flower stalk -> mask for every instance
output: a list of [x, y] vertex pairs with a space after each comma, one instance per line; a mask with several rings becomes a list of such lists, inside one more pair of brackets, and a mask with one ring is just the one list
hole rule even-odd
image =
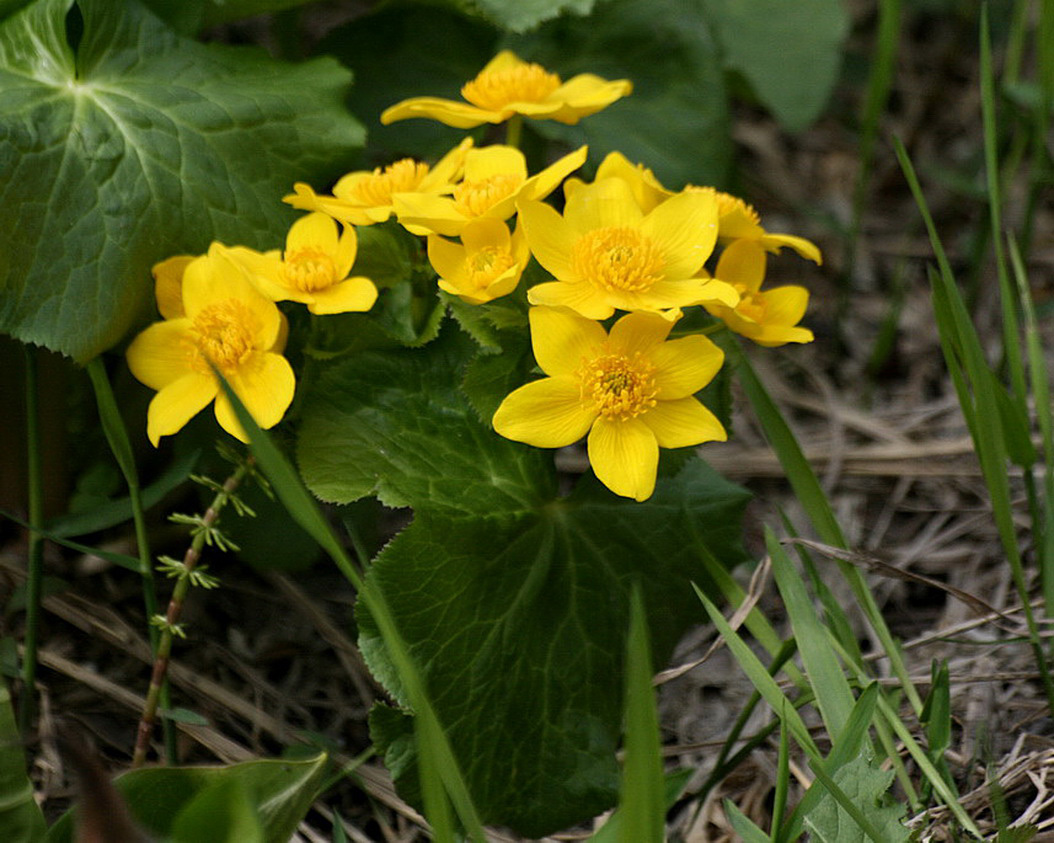
[[174, 520], [192, 525], [192, 541], [181, 561], [162, 557], [159, 570], [177, 580], [165, 615], [155, 615], [150, 621], [160, 632], [150, 684], [138, 726], [136, 742], [131, 767], [138, 768], [145, 762], [167, 673], [174, 637], [185, 638], [185, 633], [179, 620], [189, 588], [193, 585], [209, 588], [217, 586], [218, 581], [204, 573], [204, 567], [197, 567], [205, 544], [217, 546], [220, 550], [237, 549], [230, 541], [220, 533], [217, 525], [222, 511], [229, 502], [237, 501], [236, 507], [241, 514], [252, 513], [234, 495], [247, 474], [252, 472], [252, 457], [243, 461], [218, 489], [208, 508], [199, 516], [176, 516]]

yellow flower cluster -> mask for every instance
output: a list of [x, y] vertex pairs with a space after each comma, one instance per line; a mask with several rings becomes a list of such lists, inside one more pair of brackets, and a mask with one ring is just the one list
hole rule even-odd
[[[509, 143], [479, 147], [468, 137], [433, 165], [407, 158], [373, 170], [348, 173], [325, 195], [300, 182], [283, 201], [308, 213], [290, 229], [285, 251], [261, 253], [216, 245], [201, 259], [176, 258], [157, 267], [159, 308], [166, 321], [147, 329], [127, 352], [134, 374], [159, 392], [150, 408], [150, 441], [176, 430], [214, 397], [220, 424], [241, 436], [210, 368], [219, 368], [264, 427], [279, 421], [292, 396], [293, 377], [281, 355], [284, 320], [273, 301], [301, 301], [316, 315], [370, 308], [377, 292], [368, 278], [348, 278], [356, 253], [355, 228], [394, 219], [410, 233], [427, 238], [427, 255], [441, 291], [480, 306], [513, 292], [532, 256], [552, 278], [527, 289], [532, 348], [544, 377], [516, 389], [504, 399], [493, 418], [494, 429], [506, 438], [549, 449], [570, 445], [585, 437], [590, 462], [599, 480], [617, 494], [643, 501], [654, 492], [659, 447], [678, 448], [727, 438], [721, 423], [695, 396], [721, 369], [724, 353], [701, 332], [669, 339], [686, 308], [701, 307], [727, 328], [765, 347], [812, 341], [812, 332], [800, 326], [809, 296], [802, 286], [763, 287], [767, 256], [786, 247], [819, 264], [818, 248], [802, 237], [765, 231], [756, 212], [740, 199], [707, 186], [668, 191], [649, 169], [614, 151], [606, 157], [589, 183], [571, 175], [586, 162], [587, 147], [578, 148], [533, 175], [515, 141], [523, 118], [575, 123], [631, 93], [631, 82], [581, 74], [568, 81], [505, 50], [461, 89], [465, 103], [425, 96], [404, 101], [383, 112], [382, 123], [423, 116], [461, 129], [509, 121]], [[544, 201], [562, 184], [562, 212]], [[199, 278], [212, 279], [206, 295]]]
[[215, 416], [222, 429], [244, 442], [247, 438], [215, 374], [219, 371], [262, 429], [270, 428], [281, 420], [295, 395], [295, 375], [283, 355], [289, 324], [275, 302], [292, 301], [306, 304], [311, 313], [326, 314], [370, 310], [378, 291], [369, 278], [349, 276], [358, 250], [354, 227], [339, 228], [334, 219], [324, 213], [311, 213], [294, 222], [287, 235], [285, 249], [262, 253], [240, 246], [229, 248], [215, 241], [204, 256], [174, 256], [154, 266], [155, 294], [162, 321], [152, 324], [134, 339], [125, 353], [132, 375], [157, 392], [148, 407], [147, 436], [156, 448], [162, 436], [173, 434], [213, 401]]

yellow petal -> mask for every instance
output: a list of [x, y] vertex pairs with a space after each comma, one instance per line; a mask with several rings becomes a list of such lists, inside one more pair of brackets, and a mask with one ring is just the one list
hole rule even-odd
[[292, 224], [287, 234], [286, 241], [286, 253], [303, 249], [318, 249], [331, 256], [336, 253], [338, 240], [337, 224], [329, 215], [318, 212], [314, 212], [301, 217]]
[[212, 376], [196, 372], [192, 372], [166, 386], [154, 396], [148, 408], [147, 419], [147, 434], [151, 443], [157, 448], [161, 436], [174, 434], [216, 397], [219, 386]]
[[586, 73], [575, 76], [556, 89], [547, 99], [564, 103], [563, 107], [556, 113], [550, 118], [567, 124], [576, 124], [580, 118], [597, 112], [632, 92], [632, 83], [628, 80], [606, 80], [593, 74]]
[[496, 248], [503, 251], [508, 251], [511, 243], [511, 236], [507, 225], [502, 220], [485, 217], [481, 217], [469, 222], [461, 233], [461, 242], [468, 251], [473, 252], [488, 248]]
[[607, 155], [597, 170], [595, 180], [611, 177], [620, 178], [629, 185], [638, 204], [646, 214], [659, 204], [672, 196], [672, 192], [663, 187], [650, 169], [639, 165], [633, 165], [621, 152], [613, 151]]
[[535, 175], [528, 179], [519, 191], [519, 196], [525, 199], [538, 200], [545, 198], [556, 189], [565, 177], [585, 163], [588, 153], [588, 146], [582, 146], [577, 150], [564, 156]]
[[493, 145], [471, 150], [465, 155], [464, 180], [469, 182], [480, 181], [495, 176], [517, 176], [523, 180], [527, 179], [528, 172], [525, 156], [518, 148], [504, 145]]
[[661, 401], [679, 399], [692, 395], [708, 384], [720, 369], [724, 360], [724, 353], [709, 338], [696, 334], [667, 342], [651, 352], [650, 359], [656, 367], [655, 382], [658, 389], [657, 398]]
[[714, 414], [696, 399], [691, 397], [686, 397], [678, 400], [666, 401], [660, 400], [657, 405], [641, 417], [643, 421], [653, 433], [660, 447], [673, 448], [690, 446], [709, 441], [726, 441], [727, 435], [723, 427]]
[[717, 202], [711, 193], [685, 192], [676, 195], [655, 207], [642, 222], [642, 231], [661, 246], [665, 259], [665, 274], [667, 278], [677, 280], [694, 277], [713, 251], [717, 239], [718, 221]]
[[607, 339], [607, 334], [600, 324], [568, 310], [542, 306], [531, 308], [528, 315], [531, 329], [531, 337], [535, 358], [542, 370], [551, 376], [571, 375], [587, 360], [597, 356]]
[[584, 282], [556, 281], [536, 285], [527, 290], [528, 300], [532, 305], [569, 308], [588, 319], [602, 320], [611, 316], [615, 309], [608, 301], [607, 296], [599, 291], [591, 284]]
[[155, 294], [158, 310], [162, 317], [166, 319], [178, 318], [185, 315], [182, 299], [182, 282], [185, 269], [197, 256], [189, 255], [177, 255], [160, 262], [153, 267], [152, 272], [155, 282]]
[[620, 179], [604, 179], [576, 190], [568, 200], [564, 213], [564, 217], [575, 239], [597, 228], [612, 227], [637, 227], [645, 217], [637, 204], [628, 185]]
[[[287, 360], [279, 354], [263, 353], [256, 356], [229, 378], [229, 384], [262, 430], [272, 427], [282, 419], [293, 398], [295, 390], [295, 376]], [[226, 395], [221, 392], [216, 398], [215, 413], [216, 419], [224, 430], [244, 442], [247, 438]]]
[[794, 326], [803, 318], [807, 308], [809, 294], [806, 288], [794, 285], [788, 285], [765, 290], [762, 294], [765, 302], [766, 324], [785, 326]]
[[635, 353], [648, 354], [665, 341], [675, 321], [653, 313], [637, 312], [622, 316], [611, 328], [610, 339], [612, 349], [630, 357]]
[[818, 265], [822, 264], [822, 256], [817, 246], [807, 239], [793, 235], [773, 233], [766, 233], [759, 241], [763, 248], [769, 251], [778, 253], [781, 247], [786, 246], [791, 248], [802, 257], [812, 261]]
[[574, 235], [564, 218], [554, 209], [548, 205], [538, 201], [523, 201], [518, 206], [518, 219], [525, 232], [530, 250], [541, 265], [558, 280], [567, 280], [573, 277], [571, 265], [571, 252], [574, 240]]
[[469, 104], [436, 97], [419, 97], [405, 100], [386, 109], [380, 116], [380, 122], [385, 125], [401, 120], [413, 118], [429, 118], [455, 128], [466, 129], [473, 128], [486, 122], [499, 123], [506, 119], [505, 113], [485, 110]]
[[427, 239], [427, 252], [430, 263], [441, 279], [451, 279], [461, 276], [464, 270], [466, 258], [466, 249], [464, 245], [452, 242], [436, 235], [430, 235]]
[[432, 233], [455, 236], [461, 232], [469, 220], [457, 207], [453, 199], [435, 194], [413, 193], [401, 193], [393, 196], [393, 205], [401, 225], [416, 233], [415, 228]]
[[758, 291], [764, 278], [766, 267], [766, 254], [756, 240], [739, 239], [732, 242], [724, 248], [715, 271], [715, 277], [730, 284], [743, 286], [747, 292], [753, 293]]
[[369, 310], [375, 302], [378, 294], [377, 288], [371, 280], [365, 277], [353, 277], [344, 280], [326, 289], [317, 291], [311, 294], [313, 301], [307, 306], [310, 312], [321, 315], [351, 312], [361, 312]]
[[572, 378], [546, 378], [524, 385], [506, 396], [493, 417], [493, 426], [498, 433], [506, 438], [545, 448], [562, 447], [576, 442], [585, 435], [596, 417], [596, 410], [584, 404], [580, 397], [578, 384]]
[[140, 333], [129, 346], [126, 352], [127, 361], [132, 374], [140, 381], [152, 389], [159, 390], [182, 378], [192, 371], [188, 358], [187, 334], [192, 321], [186, 318], [178, 318], [152, 324]]
[[706, 279], [685, 279], [683, 280], [662, 280], [654, 283], [648, 290], [621, 292], [616, 299], [613, 294], [610, 300], [620, 309], [631, 310], [664, 311], [671, 309], [688, 306], [697, 302], [703, 297], [709, 286]]
[[733, 309], [740, 301], [740, 295], [732, 285], [717, 279], [709, 279], [701, 286], [699, 299], [693, 304], [714, 305], [722, 305]]
[[587, 447], [590, 463], [598, 479], [614, 493], [640, 501], [647, 499], [653, 492], [656, 478], [658, 461], [658, 445], [655, 436], [647, 425], [639, 418], [621, 421], [598, 418], [592, 428], [587, 441]]
[[814, 337], [812, 331], [804, 328], [765, 325], [755, 336], [750, 337], [754, 342], [765, 347], [777, 347], [790, 342], [801, 343], [813, 342]]

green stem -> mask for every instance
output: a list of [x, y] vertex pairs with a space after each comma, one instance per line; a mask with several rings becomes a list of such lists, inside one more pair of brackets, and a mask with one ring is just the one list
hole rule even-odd
[[522, 116], [518, 114], [513, 114], [506, 123], [506, 145], [519, 149], [520, 148], [523, 120]]
[[[148, 633], [152, 651], [156, 657], [161, 632], [149, 622], [159, 611], [141, 488], [130, 439], [114, 395], [102, 356], [90, 360], [86, 368], [94, 390], [101, 423], [112, 453], [125, 479], [132, 509], [144, 606]], [[176, 756], [176, 732], [173, 724], [165, 719], [163, 726], [167, 758], [171, 761]], [[170, 706], [170, 692], [167, 679], [161, 688], [161, 704], [166, 708]]]
[[30, 528], [28, 539], [28, 576], [26, 588], [26, 624], [22, 670], [23, 692], [19, 713], [20, 734], [26, 736], [32, 723], [35, 711], [35, 690], [41, 607], [43, 568], [43, 536], [36, 530], [43, 523], [43, 486], [39, 416], [39, 385], [38, 356], [35, 348], [25, 345], [25, 388], [27, 467], [28, 521]]
[[175, 585], [160, 633], [151, 680], [138, 727], [136, 743], [131, 766], [135, 768], [140, 767], [145, 761], [156, 720], [157, 711], [165, 683], [176, 628], [191, 582], [190, 573], [198, 563], [210, 529], [215, 526], [222, 510], [242, 481], [250, 468], [251, 460], [247, 460], [235, 470], [225, 482], [202, 517], [202, 529], [197, 531], [183, 558], [183, 571]]

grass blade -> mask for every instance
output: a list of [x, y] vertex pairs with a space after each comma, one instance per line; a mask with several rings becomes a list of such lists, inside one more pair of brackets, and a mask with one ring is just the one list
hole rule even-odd
[[664, 839], [665, 813], [664, 781], [659, 728], [652, 678], [653, 673], [646, 619], [639, 587], [635, 587], [631, 597], [631, 616], [626, 655], [625, 724], [625, 759], [623, 767], [619, 806], [620, 821], [617, 840], [621, 843], [660, 843]]
[[853, 707], [853, 696], [839, 661], [829, 642], [827, 630], [820, 622], [811, 599], [797, 571], [770, 529], [766, 527], [765, 534], [766, 547], [771, 559], [776, 582], [790, 620], [810, 685], [829, 734], [834, 735], [843, 729]]

